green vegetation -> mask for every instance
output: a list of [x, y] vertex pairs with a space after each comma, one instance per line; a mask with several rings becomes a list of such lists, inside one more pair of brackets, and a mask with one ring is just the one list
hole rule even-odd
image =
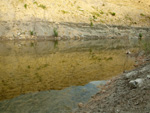
[[38, 6], [38, 3], [36, 1], [34, 2], [32, 3], [35, 4]]
[[32, 3], [38, 6], [36, 7], [39, 7], [45, 10], [46, 8], [46, 6], [42, 4], [38, 5], [38, 4], [36, 1]]
[[30, 31], [30, 35], [33, 36], [34, 34], [34, 32], [32, 31]]
[[104, 14], [104, 13], [101, 9], [100, 14]]
[[90, 13], [94, 16], [93, 17], [97, 18], [95, 17], [100, 17], [100, 13], [98, 12], [94, 12]]
[[142, 13], [139, 15], [144, 16], [146, 16]]
[[70, 13], [68, 11], [62, 10], [60, 11], [64, 14]]
[[41, 4], [37, 6], [41, 8], [43, 9], [46, 9], [46, 6], [42, 4]]
[[92, 19], [90, 22], [90, 27], [93, 27], [94, 25]]
[[91, 12], [92, 16], [92, 19], [90, 20], [94, 21], [100, 17], [101, 17], [102, 13], [103, 14], [105, 13], [101, 10], [97, 10], [99, 9], [93, 8], [98, 11]]
[[97, 19], [97, 18], [94, 14], [93, 16], [93, 20]]
[[142, 34], [140, 32], [139, 34], [139, 38], [142, 38]]
[[53, 29], [54, 35], [54, 37], [58, 37], [58, 33], [57, 28], [55, 28]]
[[108, 12], [113, 16], [115, 16], [117, 14], [114, 12]]
[[80, 9], [82, 7], [78, 6], [77, 5], [77, 9]]
[[29, 70], [31, 68], [29, 64], [27, 67]]
[[132, 21], [133, 21], [131, 17], [128, 15], [127, 16], [126, 14], [125, 19]]
[[32, 41], [30, 44], [31, 47], [34, 47], [35, 45]]
[[27, 9], [27, 4], [24, 4], [24, 8]]

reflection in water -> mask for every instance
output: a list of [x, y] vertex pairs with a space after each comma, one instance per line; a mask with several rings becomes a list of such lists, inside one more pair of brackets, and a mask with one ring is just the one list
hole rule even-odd
[[43, 41], [39, 42], [35, 41], [30, 41], [8, 42], [0, 42], [0, 96], [0, 100], [11, 98], [21, 94], [38, 91], [48, 90], [52, 89], [54, 90], [76, 85], [85, 85], [91, 81], [100, 80], [105, 80], [111, 78], [111, 77], [120, 73], [124, 70], [128, 70], [133, 68], [134, 60], [130, 58], [128, 59], [125, 53], [126, 50], [122, 47], [123, 43], [120, 43], [121, 41], [115, 43], [104, 40], [92, 40], [88, 41], [58, 41]]
[[57, 48], [58, 44], [58, 40], [54, 40], [53, 43], [54, 41], [54, 48]]

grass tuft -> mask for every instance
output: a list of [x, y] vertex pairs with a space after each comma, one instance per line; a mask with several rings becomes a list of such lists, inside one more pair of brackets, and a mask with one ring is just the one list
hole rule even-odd
[[144, 16], [146, 16], [142, 13], [139, 15]]
[[64, 14], [70, 13], [68, 11], [62, 10], [60, 11]]
[[94, 26], [93, 21], [90, 21], [90, 27], [93, 27]]
[[57, 28], [55, 28], [53, 29], [54, 35], [54, 37], [58, 37], [58, 33]]
[[35, 2], [32, 3], [38, 5], [38, 4], [35, 0]]
[[30, 31], [30, 35], [33, 36], [34, 34], [34, 32], [32, 31]]
[[41, 9], [46, 9], [46, 6], [42, 4], [41, 4], [37, 7], [43, 8]]
[[27, 4], [24, 4], [24, 8], [27, 9], [28, 5], [27, 7]]
[[114, 12], [108, 12], [113, 16], [115, 16], [117, 14]]

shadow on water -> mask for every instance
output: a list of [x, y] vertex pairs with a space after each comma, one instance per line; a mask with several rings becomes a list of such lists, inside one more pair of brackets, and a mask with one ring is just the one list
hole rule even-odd
[[79, 86], [84, 85], [92, 81], [103, 80], [107, 80], [114, 76], [115, 76], [121, 73], [125, 70], [129, 70], [133, 68], [134, 62], [134, 58], [128, 58], [125, 53], [126, 49], [131, 48], [129, 45], [127, 48], [127, 43], [121, 40], [106, 40], [79, 40], [57, 41], [59, 40], [51, 41], [16, 41], [18, 42], [8, 41], [0, 42], [0, 71], [0, 100], [9, 99], [17, 96], [21, 94], [32, 92], [50, 90], [58, 90], [63, 89], [67, 87], [74, 86]]

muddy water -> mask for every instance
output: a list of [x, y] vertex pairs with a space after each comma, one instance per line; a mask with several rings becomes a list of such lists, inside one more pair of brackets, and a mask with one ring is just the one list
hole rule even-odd
[[124, 52], [128, 49], [122, 44], [126, 45], [121, 41], [117, 41], [113, 42], [102, 40], [92, 40], [88, 41], [82, 40], [58, 41], [16, 41], [0, 42], [0, 96], [0, 100], [9, 99], [25, 93], [40, 91], [49, 90], [56, 90], [63, 89], [70, 86], [85, 85], [91, 81], [100, 80], [106, 80], [121, 73], [125, 70], [129, 70], [133, 68], [134, 63], [134, 59], [128, 57]]

